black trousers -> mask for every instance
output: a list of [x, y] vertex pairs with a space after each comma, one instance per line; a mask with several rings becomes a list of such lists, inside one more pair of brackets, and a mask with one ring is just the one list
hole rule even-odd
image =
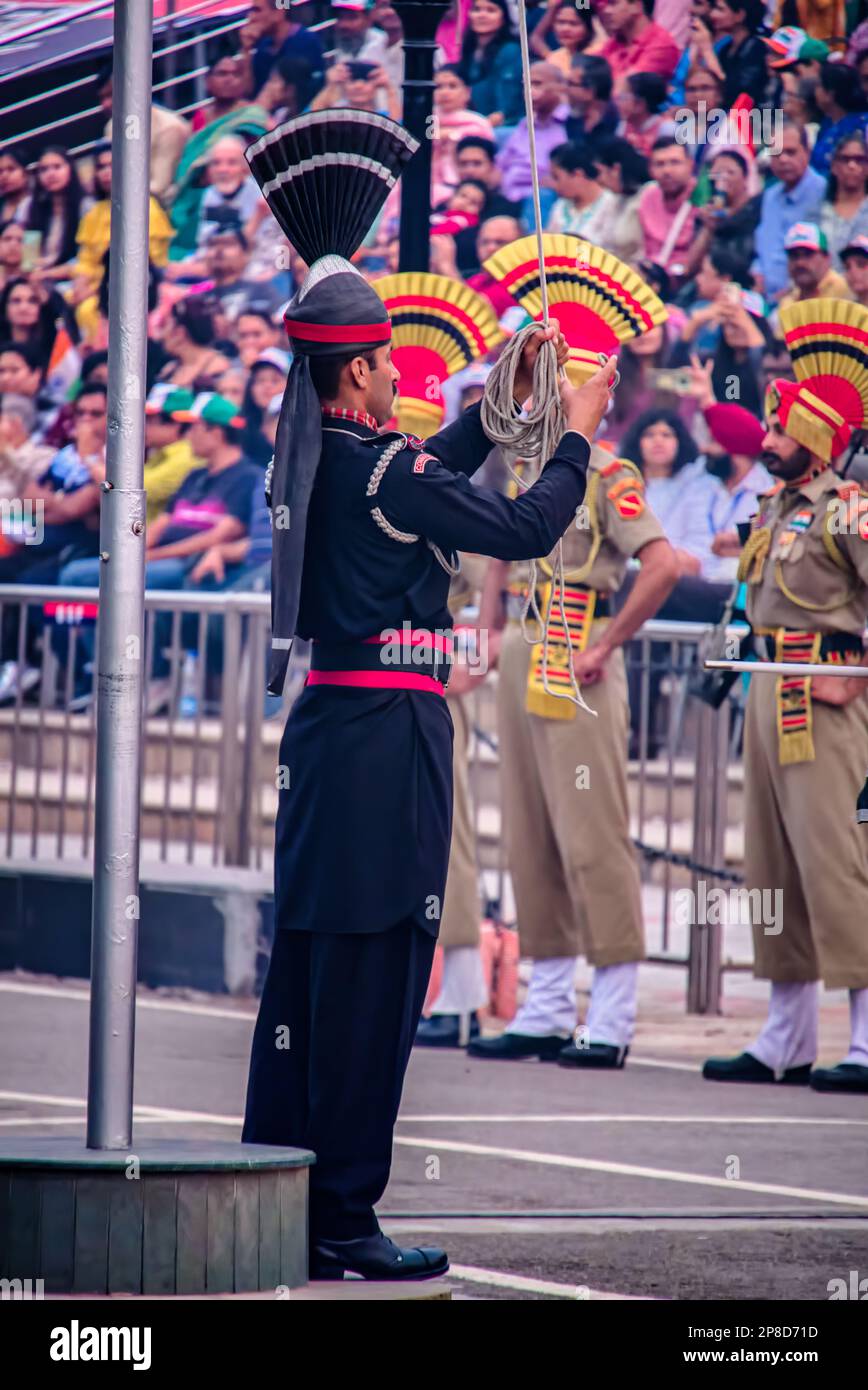
[[393, 1129], [400, 1103], [403, 1082], [430, 975], [436, 939], [408, 920], [383, 933], [341, 934], [277, 930], [254, 1033], [242, 1141], [312, 1148], [317, 1162], [310, 1172], [310, 1239], [352, 1239], [376, 1233], [379, 1228], [373, 1209], [385, 1190], [390, 1173]]

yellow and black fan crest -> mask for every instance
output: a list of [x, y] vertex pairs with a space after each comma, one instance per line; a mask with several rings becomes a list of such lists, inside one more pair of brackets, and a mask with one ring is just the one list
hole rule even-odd
[[443, 414], [441, 388], [444, 381], [500, 344], [504, 337], [489, 301], [464, 283], [426, 272], [405, 272], [386, 276], [371, 283], [387, 307], [392, 323], [392, 359], [401, 374], [396, 412], [400, 429], [426, 438], [439, 427]]
[[[543, 237], [545, 279], [551, 316], [557, 318], [571, 351], [567, 371], [576, 384], [598, 369], [601, 354], [611, 354], [619, 345], [645, 333], [668, 318], [663, 302], [632, 268], [604, 249], [572, 235], [547, 233]], [[536, 236], [527, 236], [503, 248], [485, 262], [484, 269], [500, 282], [533, 319], [542, 320], [543, 312], [540, 267]]]

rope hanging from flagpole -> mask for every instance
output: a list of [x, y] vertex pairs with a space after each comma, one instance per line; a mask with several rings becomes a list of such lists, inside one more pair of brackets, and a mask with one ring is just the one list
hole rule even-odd
[[[524, 348], [531, 335], [540, 331], [540, 323], [533, 323], [519, 331], [504, 350], [487, 381], [482, 403], [482, 421], [487, 437], [503, 449], [508, 472], [522, 492], [528, 487], [512, 465], [520, 457], [540, 467], [552, 457], [567, 427], [560, 399], [556, 348], [553, 342], [542, 343], [535, 363], [531, 409], [517, 418], [514, 407], [514, 382]], [[531, 560], [521, 618], [522, 634], [529, 645], [543, 644], [541, 667], [543, 688], [547, 695], [570, 701], [590, 714], [597, 714], [584, 701], [573, 667], [573, 643], [565, 607], [565, 572], [562, 538], [555, 549], [545, 615], [541, 615], [537, 599], [540, 559]], [[539, 176], [530, 77], [530, 54], [525, 0], [519, 0], [518, 9], [525, 109], [531, 168], [535, 230], [539, 263], [543, 327], [549, 327], [549, 304], [546, 278]], [[564, 634], [571, 689], [568, 693], [550, 687], [549, 633], [557, 595], [558, 620]], [[537, 626], [536, 636], [531, 633], [528, 620], [531, 613]]]
[[[527, 126], [531, 169], [535, 229], [539, 262], [542, 270], [545, 261], [544, 251], [539, 172], [536, 149], [536, 138], [530, 72], [531, 67], [526, 7], [526, 0], [519, 0], [518, 6], [525, 112]], [[542, 301], [543, 323], [548, 327], [549, 317], [548, 289], [545, 275], [541, 273], [540, 286]]]

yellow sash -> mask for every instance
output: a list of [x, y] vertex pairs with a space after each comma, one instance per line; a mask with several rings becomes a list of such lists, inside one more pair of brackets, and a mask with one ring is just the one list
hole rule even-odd
[[[811, 678], [794, 675], [778, 676], [776, 683], [776, 705], [779, 761], [782, 766], [815, 760], [815, 752], [812, 733], [812, 711]], [[813, 632], [789, 632], [779, 629], [775, 634], [776, 645], [775, 658], [777, 662], [815, 663], [819, 661], [822, 634]]]
[[571, 700], [562, 697], [573, 692], [566, 632], [562, 623], [565, 616], [573, 651], [583, 651], [587, 646], [596, 603], [596, 590], [567, 582], [563, 589], [563, 615], [561, 605], [560, 587], [556, 588], [552, 599], [552, 580], [539, 588], [539, 605], [544, 621], [548, 620], [548, 638], [547, 691], [545, 687], [543, 669], [545, 642], [539, 641], [532, 649], [526, 696], [526, 710], [543, 718], [569, 720], [575, 719], [577, 707]]

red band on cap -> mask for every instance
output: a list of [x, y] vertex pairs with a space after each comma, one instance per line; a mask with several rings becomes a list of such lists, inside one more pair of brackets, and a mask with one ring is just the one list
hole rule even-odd
[[354, 325], [310, 324], [284, 319], [285, 326], [288, 337], [308, 341], [340, 344], [362, 342], [387, 342], [392, 336], [392, 324], [388, 319], [385, 323]]

